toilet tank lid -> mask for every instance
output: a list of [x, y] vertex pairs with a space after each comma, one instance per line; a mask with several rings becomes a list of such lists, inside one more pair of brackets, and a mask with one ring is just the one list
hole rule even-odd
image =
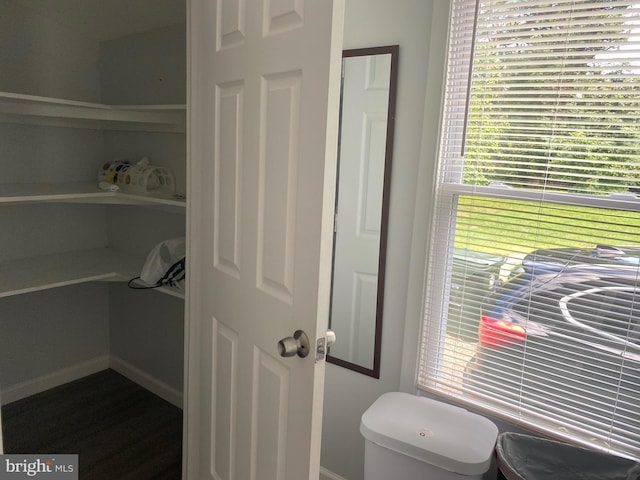
[[360, 430], [365, 439], [391, 450], [419, 460], [445, 470], [464, 475], [477, 475], [485, 473], [489, 469], [498, 433], [496, 425], [485, 417], [468, 411], [462, 408], [431, 399], [399, 392], [392, 392], [381, 395], [362, 416]]

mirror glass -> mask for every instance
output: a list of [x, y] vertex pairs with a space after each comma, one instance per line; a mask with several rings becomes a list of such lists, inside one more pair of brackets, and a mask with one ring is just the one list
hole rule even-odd
[[337, 341], [330, 349], [327, 361], [339, 365], [379, 379], [382, 319], [390, 179], [396, 94], [398, 45], [344, 51], [337, 183], [330, 327], [336, 334]]

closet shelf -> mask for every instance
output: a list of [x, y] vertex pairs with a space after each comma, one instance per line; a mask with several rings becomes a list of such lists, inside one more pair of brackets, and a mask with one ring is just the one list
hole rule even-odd
[[0, 184], [0, 204], [47, 203], [63, 203], [116, 204], [150, 206], [158, 207], [181, 213], [185, 213], [185, 199], [172, 194], [162, 194], [158, 195], [125, 191], [110, 192], [99, 189], [95, 183], [89, 182], [70, 182], [68, 183], [35, 183], [13, 184]]
[[[23, 259], [0, 262], [0, 298], [59, 287], [95, 281], [126, 281], [138, 275], [144, 261], [127, 254], [108, 248], [95, 249], [69, 252], [32, 257]], [[156, 290], [184, 299], [184, 294], [179, 290], [171, 288], [161, 288]]]
[[114, 130], [131, 130], [173, 132], [185, 132], [186, 105], [110, 105], [4, 92], [0, 92], [0, 121], [4, 122], [80, 128]]

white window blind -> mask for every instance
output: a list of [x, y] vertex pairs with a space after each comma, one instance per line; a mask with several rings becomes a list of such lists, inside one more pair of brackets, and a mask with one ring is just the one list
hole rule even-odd
[[640, 458], [640, 164], [640, 1], [453, 0], [433, 231], [427, 271], [425, 315], [418, 379], [420, 388], [440, 392], [551, 435], [634, 458]]

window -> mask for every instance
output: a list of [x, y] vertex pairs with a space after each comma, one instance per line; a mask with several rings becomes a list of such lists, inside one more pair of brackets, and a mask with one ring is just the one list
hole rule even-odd
[[640, 347], [638, 340], [640, 306], [640, 1], [453, 0], [433, 229], [428, 263], [425, 314], [419, 369], [419, 388], [444, 394], [547, 434], [634, 458], [640, 458]]

